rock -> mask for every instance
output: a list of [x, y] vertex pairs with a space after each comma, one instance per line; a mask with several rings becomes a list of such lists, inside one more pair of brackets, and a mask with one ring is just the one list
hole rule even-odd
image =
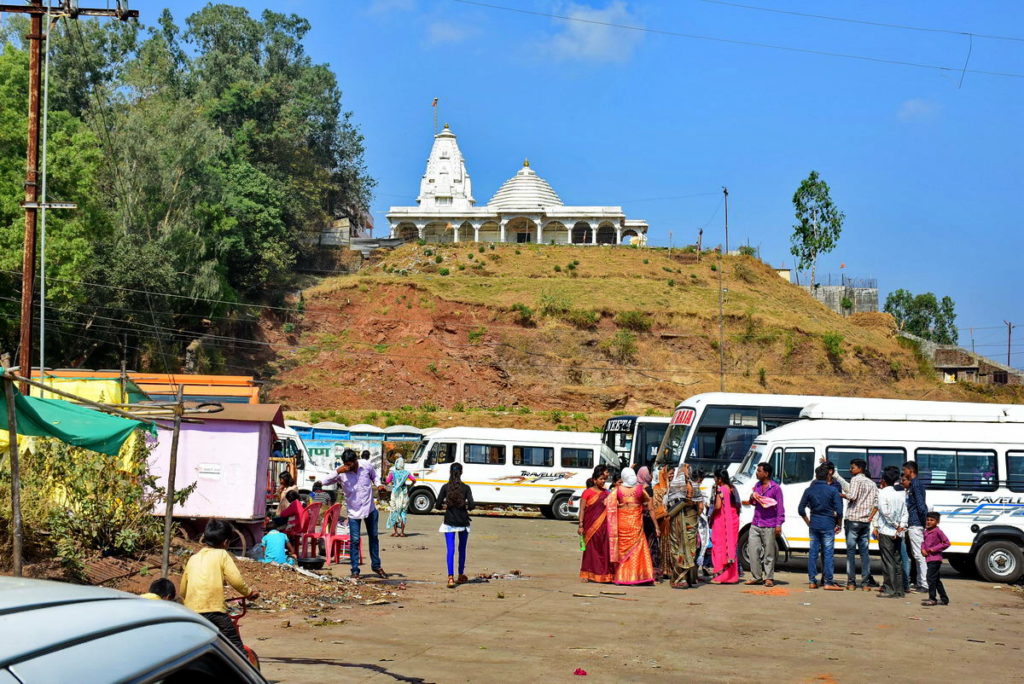
[[279, 624], [280, 629], [281, 628], [290, 628], [291, 624], [290, 620], [282, 620]]

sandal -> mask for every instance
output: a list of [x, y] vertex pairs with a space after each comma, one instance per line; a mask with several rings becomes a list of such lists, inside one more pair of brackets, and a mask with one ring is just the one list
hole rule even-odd
[[452, 589], [456, 588], [456, 584], [454, 576], [450, 575], [448, 577], [447, 583], [447, 587], [448, 589]]
[[770, 579], [765, 579], [767, 580], [764, 580], [763, 586], [767, 588], [771, 588], [775, 586], [774, 581]]
[[939, 602], [933, 599], [926, 599], [928, 600], [923, 600], [921, 603], [922, 606], [937, 606]]
[[456, 580], [457, 584], [464, 584], [468, 582], [468, 577], [464, 574], [460, 574]]

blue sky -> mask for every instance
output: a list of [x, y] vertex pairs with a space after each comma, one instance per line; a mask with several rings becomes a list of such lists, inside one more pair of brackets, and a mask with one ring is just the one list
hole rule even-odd
[[[1014, 366], [1024, 367], [1024, 307], [1021, 303], [1024, 199], [1024, 78], [959, 73], [767, 49], [532, 16], [444, 0], [292, 1], [273, 6], [305, 16], [313, 25], [306, 46], [314, 61], [330, 63], [366, 140], [368, 168], [379, 183], [373, 209], [378, 235], [386, 232], [385, 212], [391, 204], [413, 204], [431, 142], [433, 97], [440, 97], [440, 117], [458, 136], [480, 204], [529, 157], [532, 166], [570, 204], [621, 204], [629, 217], [648, 219], [652, 244], [688, 244], [704, 226], [706, 245], [722, 242], [721, 186], [729, 186], [730, 245], [749, 242], [773, 265], [791, 265], [792, 192], [812, 168], [821, 173], [847, 218], [837, 250], [820, 258], [818, 271], [877, 278], [883, 294], [899, 287], [956, 299], [962, 344], [969, 347], [971, 325], [977, 350], [1005, 361], [1006, 319], [1017, 323]], [[493, 0], [493, 4], [649, 29], [961, 68], [970, 50], [969, 69], [1024, 74], [1024, 2], [994, 1], [983, 3], [866, 0], [857, 3], [739, 0], [745, 4], [856, 19], [1023, 38], [1016, 41], [871, 26], [757, 11], [705, 0]], [[135, 0], [145, 22], [152, 22], [166, 2]], [[173, 4], [177, 20], [205, 3], [184, 1]], [[241, 2], [256, 13], [271, 3]]]

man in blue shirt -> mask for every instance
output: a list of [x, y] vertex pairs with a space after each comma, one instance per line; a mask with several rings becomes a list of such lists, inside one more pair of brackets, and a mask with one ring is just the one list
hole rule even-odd
[[823, 585], [826, 590], [840, 591], [844, 590], [833, 582], [833, 571], [834, 539], [841, 526], [843, 505], [838, 491], [828, 483], [829, 465], [821, 464], [815, 471], [815, 479], [805, 491], [798, 505], [798, 513], [809, 527], [810, 544], [808, 564], [809, 588], [817, 589], [817, 562], [819, 551], [823, 551]]
[[902, 469], [903, 476], [910, 479], [906, 495], [906, 503], [909, 519], [908, 533], [906, 537], [910, 555], [915, 565], [911, 573], [911, 585], [916, 584], [916, 591], [923, 593], [928, 591], [926, 564], [925, 558], [920, 550], [924, 537], [924, 524], [928, 509], [926, 499], [926, 494], [923, 480], [918, 477], [918, 464], [913, 461], [908, 461], [903, 464]]

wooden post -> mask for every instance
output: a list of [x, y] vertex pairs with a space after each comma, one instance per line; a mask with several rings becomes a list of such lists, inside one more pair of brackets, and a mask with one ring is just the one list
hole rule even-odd
[[178, 447], [182, 415], [184, 411], [183, 398], [183, 385], [179, 385], [177, 396], [177, 402], [174, 408], [174, 422], [169, 462], [169, 467], [166, 490], [166, 503], [164, 527], [164, 534], [161, 565], [161, 577], [167, 578], [169, 573], [169, 557], [172, 527]]
[[[23, 532], [20, 496], [21, 483], [20, 478], [19, 451], [17, 436], [14, 384], [12, 379], [5, 374], [3, 382], [7, 408], [8, 432], [10, 455], [12, 518], [12, 563], [14, 576], [22, 576], [23, 544]], [[9, 359], [5, 356], [4, 362], [7, 363]]]

